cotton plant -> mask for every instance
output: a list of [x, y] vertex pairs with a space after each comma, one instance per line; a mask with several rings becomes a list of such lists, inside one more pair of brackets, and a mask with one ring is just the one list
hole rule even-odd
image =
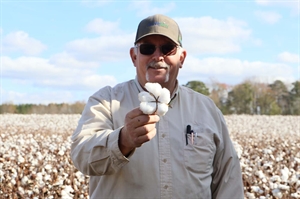
[[140, 110], [145, 114], [156, 114], [160, 116], [161, 116], [165, 115], [168, 110], [170, 99], [170, 91], [166, 88], [162, 88], [160, 84], [158, 83], [151, 83], [149, 82], [145, 84], [145, 89], [148, 91], [143, 91], [138, 94], [138, 97], [141, 103], [140, 104]]

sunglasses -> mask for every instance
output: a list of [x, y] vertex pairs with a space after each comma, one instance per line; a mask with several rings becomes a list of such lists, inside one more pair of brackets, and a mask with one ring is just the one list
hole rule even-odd
[[144, 43], [137, 46], [135, 47], [139, 47], [140, 51], [141, 54], [146, 55], [151, 55], [155, 52], [157, 47], [159, 48], [161, 53], [165, 56], [173, 55], [176, 54], [178, 45], [172, 44], [166, 44], [159, 46], [157, 46], [153, 44], [148, 44]]

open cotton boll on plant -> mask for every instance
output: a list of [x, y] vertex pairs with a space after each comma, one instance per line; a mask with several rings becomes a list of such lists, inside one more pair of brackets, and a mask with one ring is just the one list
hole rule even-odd
[[148, 92], [144, 91], [140, 92], [138, 96], [139, 100], [141, 101], [140, 106], [140, 110], [145, 114], [152, 114], [156, 113], [157, 115], [161, 116], [165, 115], [168, 110], [168, 104], [170, 101], [170, 93], [168, 89], [164, 88], [162, 88], [160, 84], [156, 83], [149, 83], [149, 82], [145, 84], [145, 88], [146, 88]]

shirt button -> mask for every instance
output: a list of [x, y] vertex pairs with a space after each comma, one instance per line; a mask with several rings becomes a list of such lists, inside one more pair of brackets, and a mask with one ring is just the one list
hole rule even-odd
[[162, 138], [165, 138], [166, 135], [164, 134], [162, 134]]
[[167, 159], [163, 159], [163, 162], [166, 163], [167, 161]]
[[166, 185], [165, 184], [164, 189], [168, 189], [168, 185]]

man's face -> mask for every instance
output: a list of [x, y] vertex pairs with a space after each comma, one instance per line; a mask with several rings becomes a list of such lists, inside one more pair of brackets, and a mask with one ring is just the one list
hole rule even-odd
[[[139, 41], [136, 48], [131, 48], [130, 53], [133, 63], [136, 68], [138, 80], [141, 85], [144, 86], [146, 82], [155, 82], [160, 83], [162, 87], [166, 87], [168, 89], [172, 92], [174, 89], [179, 70], [181, 68], [185, 58], [186, 54], [185, 50], [179, 47], [176, 47], [174, 43], [169, 39], [163, 36], [157, 35], [152, 35], [144, 38]], [[166, 55], [163, 54], [170, 51], [170, 53]]]

